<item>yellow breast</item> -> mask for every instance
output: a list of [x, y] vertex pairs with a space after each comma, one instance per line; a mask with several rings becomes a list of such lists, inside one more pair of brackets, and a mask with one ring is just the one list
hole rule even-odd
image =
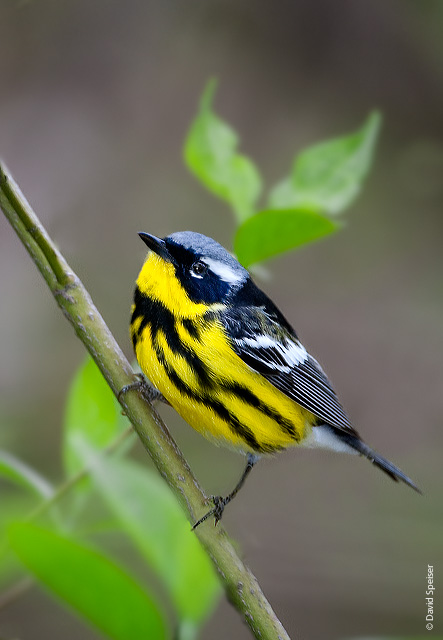
[[[244, 451], [266, 453], [295, 445], [307, 436], [316, 417], [291, 400], [243, 362], [232, 349], [222, 324], [217, 320], [216, 313], [208, 314], [208, 306], [191, 302], [175, 278], [165, 278], [153, 284], [142, 270], [137, 283], [145, 293], [136, 292], [131, 325], [131, 334], [137, 359], [143, 372], [183, 418], [195, 429], [207, 437]], [[210, 310], [216, 312], [222, 305], [214, 305]], [[178, 309], [178, 313], [171, 314], [170, 308]], [[165, 263], [160, 268], [173, 268]]]

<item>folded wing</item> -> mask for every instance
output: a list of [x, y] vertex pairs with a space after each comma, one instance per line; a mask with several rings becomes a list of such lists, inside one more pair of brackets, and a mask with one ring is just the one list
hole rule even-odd
[[328, 379], [318, 363], [306, 350], [297, 338], [296, 334], [290, 331], [284, 317], [280, 319], [276, 308], [270, 310], [263, 307], [243, 307], [239, 309], [228, 309], [221, 318], [235, 352], [247, 365], [260, 374], [284, 394], [315, 415], [322, 421], [348, 433], [356, 434]]

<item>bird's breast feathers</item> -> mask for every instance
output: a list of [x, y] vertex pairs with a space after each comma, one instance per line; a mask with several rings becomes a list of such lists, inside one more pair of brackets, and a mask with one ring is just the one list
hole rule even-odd
[[[209, 311], [194, 318], [174, 318], [172, 322], [163, 321], [157, 325], [154, 320], [147, 323], [135, 343], [136, 355], [142, 369], [153, 383], [190, 425], [208, 437], [213, 438], [247, 451], [272, 452], [301, 442], [308, 434], [315, 419], [311, 412], [301, 407], [264, 377], [261, 372], [253, 368], [235, 350], [224, 319], [224, 311]], [[302, 346], [291, 347], [288, 343], [287, 350], [289, 359], [294, 362], [302, 358]], [[280, 359], [275, 366], [281, 365], [282, 353]]]

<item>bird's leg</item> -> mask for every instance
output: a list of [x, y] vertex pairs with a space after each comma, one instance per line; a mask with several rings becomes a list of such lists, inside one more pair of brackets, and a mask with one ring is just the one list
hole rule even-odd
[[124, 386], [119, 392], [116, 399], [120, 402], [122, 396], [132, 390], [140, 391], [144, 398], [151, 404], [157, 400], [169, 405], [169, 402], [164, 397], [159, 390], [154, 387], [145, 377], [143, 374], [135, 374], [136, 380], [129, 384]]
[[214, 503], [214, 507], [193, 525], [192, 530], [194, 530], [203, 522], [211, 516], [214, 516], [214, 525], [216, 526], [221, 519], [225, 506], [232, 501], [244, 484], [247, 477], [258, 460], [259, 456], [249, 453], [247, 457], [247, 464], [239, 481], [231, 493], [227, 497], [217, 496], [211, 496], [212, 502]]

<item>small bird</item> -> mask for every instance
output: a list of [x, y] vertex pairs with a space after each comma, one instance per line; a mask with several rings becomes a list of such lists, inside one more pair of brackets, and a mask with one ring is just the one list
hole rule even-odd
[[275, 453], [292, 446], [320, 447], [336, 451], [363, 455], [396, 481], [400, 480], [419, 492], [417, 486], [403, 472], [364, 443], [352, 425], [322, 368], [303, 346], [294, 330], [276, 306], [254, 283], [248, 271], [219, 243], [199, 233], [186, 231], [174, 233], [162, 239], [143, 232], [138, 234], [150, 250], [136, 282], [130, 329], [134, 350], [141, 369], [158, 392], [193, 428], [208, 438], [244, 453], [247, 457], [247, 465], [237, 485], [227, 497], [212, 496], [213, 508], [194, 524], [194, 528], [211, 516], [218, 522], [225, 507], [238, 492], [254, 465], [262, 455]]

